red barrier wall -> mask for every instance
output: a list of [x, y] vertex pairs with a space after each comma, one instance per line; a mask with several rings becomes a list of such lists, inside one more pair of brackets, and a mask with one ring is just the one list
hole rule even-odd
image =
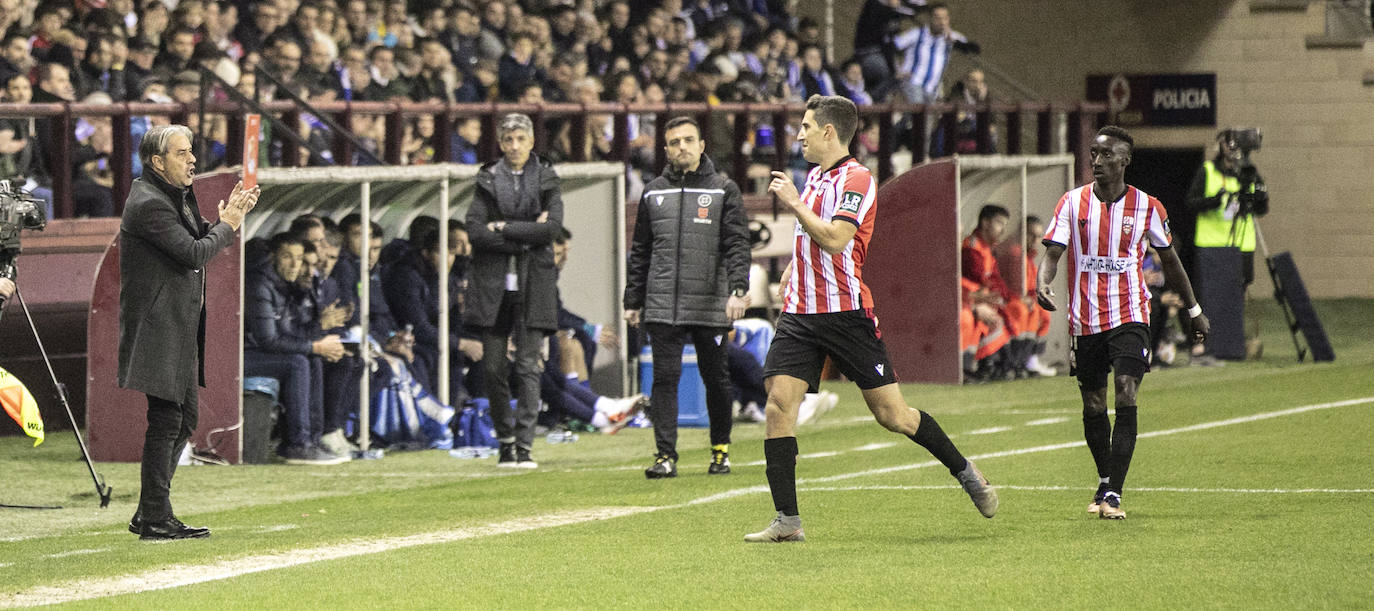
[[[116, 235], [99, 267], [90, 303], [88, 333], [87, 426], [90, 452], [94, 460], [135, 462], [140, 460], [146, 424], [146, 398], [142, 393], [121, 389], [117, 385], [117, 363], [119, 299], [119, 240]], [[211, 449], [232, 463], [238, 463], [241, 445], [240, 418], [241, 381], [239, 364], [241, 271], [240, 244], [236, 240], [206, 266], [207, 286], [206, 388], [200, 389], [198, 427], [190, 442], [198, 448]], [[201, 213], [206, 219], [218, 219], [217, 202], [227, 198], [238, 177], [231, 172], [197, 177], [194, 186]]]
[[864, 265], [864, 279], [874, 296], [880, 328], [900, 381], [960, 384], [962, 373], [959, 344], [958, 313], [960, 306], [960, 236], [957, 197], [958, 166], [951, 158], [924, 163], [879, 186], [876, 224], [868, 258]]

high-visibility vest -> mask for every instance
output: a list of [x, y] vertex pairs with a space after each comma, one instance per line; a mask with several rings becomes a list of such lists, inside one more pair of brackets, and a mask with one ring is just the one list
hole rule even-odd
[[1204, 161], [1205, 183], [1204, 197], [1215, 197], [1223, 188], [1226, 192], [1220, 205], [1215, 208], [1199, 212], [1196, 219], [1195, 238], [1195, 245], [1199, 247], [1217, 247], [1238, 246], [1242, 252], [1251, 252], [1255, 251], [1256, 233], [1252, 215], [1246, 214], [1237, 218], [1239, 206], [1237, 195], [1241, 189], [1236, 176], [1225, 174], [1218, 169], [1213, 161]]

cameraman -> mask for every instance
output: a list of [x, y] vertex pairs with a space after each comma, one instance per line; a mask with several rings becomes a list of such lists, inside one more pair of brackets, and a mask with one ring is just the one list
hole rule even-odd
[[1217, 136], [1218, 151], [1213, 159], [1205, 162], [1193, 180], [1187, 195], [1186, 204], [1189, 210], [1197, 213], [1195, 243], [1196, 248], [1238, 247], [1243, 255], [1244, 284], [1248, 287], [1254, 277], [1254, 254], [1256, 239], [1254, 217], [1268, 214], [1268, 198], [1265, 186], [1255, 167], [1249, 160], [1248, 151], [1258, 147], [1258, 133], [1251, 130], [1224, 129]]
[[1213, 159], [1206, 161], [1193, 180], [1186, 197], [1186, 207], [1197, 214], [1194, 244], [1196, 249], [1224, 248], [1238, 248], [1242, 256], [1243, 284], [1247, 290], [1254, 278], [1254, 253], [1256, 242], [1256, 226], [1253, 217], [1267, 215], [1269, 202], [1264, 182], [1249, 158], [1249, 152], [1259, 148], [1260, 136], [1257, 130], [1227, 128], [1217, 134], [1217, 152]]

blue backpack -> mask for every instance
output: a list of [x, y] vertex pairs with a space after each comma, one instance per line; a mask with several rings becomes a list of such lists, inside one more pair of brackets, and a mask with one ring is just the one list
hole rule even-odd
[[[454, 428], [454, 448], [475, 447], [495, 448], [499, 447], [499, 441], [495, 432], [487, 398], [475, 398], [466, 402], [457, 417], [457, 424]], [[511, 408], [515, 408], [515, 401], [511, 400]]]

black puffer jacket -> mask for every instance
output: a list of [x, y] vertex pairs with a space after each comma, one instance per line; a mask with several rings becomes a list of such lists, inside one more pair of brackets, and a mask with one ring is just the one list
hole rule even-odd
[[648, 184], [638, 206], [637, 219], [630, 251], [626, 286], [623, 302], [625, 309], [642, 309], [641, 318], [643, 322], [718, 327], [729, 327], [725, 311], [726, 301], [730, 291], [748, 289], [749, 244], [747, 227], [739, 188], [726, 176], [717, 173], [709, 157], [702, 155], [699, 168], [684, 175], [670, 165], [664, 174]]

